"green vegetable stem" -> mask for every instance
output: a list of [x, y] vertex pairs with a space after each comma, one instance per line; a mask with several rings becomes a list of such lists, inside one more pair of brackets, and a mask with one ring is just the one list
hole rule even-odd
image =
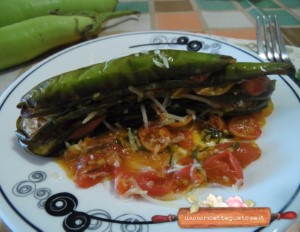
[[109, 19], [139, 13], [135, 11], [124, 11], [107, 12], [99, 14], [95, 12], [83, 12], [72, 15], [50, 15], [33, 18], [17, 23], [0, 28], [0, 70], [12, 67], [30, 60], [56, 47], [96, 37], [102, 31], [102, 24]]
[[48, 15], [50, 11], [58, 11], [66, 13], [67, 12], [74, 12], [78, 11], [85, 10], [95, 11], [99, 13], [106, 12], [114, 11], [118, 1], [116, 0], [1, 0], [0, 3], [1, 14], [0, 15], [0, 27], [8, 25], [22, 21], [32, 18], [41, 16]]
[[223, 70], [214, 74], [206, 83], [207, 86], [213, 86], [221, 84], [232, 83], [240, 81], [243, 81], [262, 76], [273, 74], [286, 74], [288, 69], [289, 70], [293, 67], [288, 63], [281, 63], [277, 62], [269, 63], [260, 63], [242, 62], [238, 62], [233, 64], [229, 65]]

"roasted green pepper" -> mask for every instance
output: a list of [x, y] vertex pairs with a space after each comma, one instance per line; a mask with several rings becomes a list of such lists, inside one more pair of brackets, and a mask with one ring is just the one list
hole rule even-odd
[[18, 107], [26, 106], [39, 108], [48, 107], [48, 101], [54, 101], [58, 104], [65, 104], [86, 97], [91, 97], [95, 94], [105, 94], [118, 89], [126, 88], [130, 85], [135, 86], [144, 85], [152, 82], [166, 80], [173, 78], [188, 78], [192, 75], [197, 75], [219, 71], [229, 64], [235, 62], [234, 58], [227, 56], [183, 51], [179, 52], [175, 50], [163, 50], [159, 52], [153, 51], [145, 53], [134, 54], [102, 63], [83, 68], [62, 74], [47, 80], [38, 85], [26, 94], [22, 99]]

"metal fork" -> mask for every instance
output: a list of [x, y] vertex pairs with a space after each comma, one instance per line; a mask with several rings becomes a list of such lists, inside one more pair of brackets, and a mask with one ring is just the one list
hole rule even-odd
[[[260, 57], [267, 60], [274, 62], [286, 62], [292, 64], [292, 63], [288, 55], [281, 31], [279, 25], [276, 15], [272, 16], [269, 15], [268, 17], [263, 16], [261, 20], [259, 16], [257, 16], [256, 21], [256, 28], [257, 48], [257, 52]], [[296, 78], [296, 70], [293, 64], [292, 67], [288, 72], [288, 76], [295, 81], [298, 86], [300, 86], [300, 80]]]

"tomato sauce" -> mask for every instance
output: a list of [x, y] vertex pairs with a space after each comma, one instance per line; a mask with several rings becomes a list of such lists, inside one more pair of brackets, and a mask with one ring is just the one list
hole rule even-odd
[[217, 115], [210, 115], [203, 120], [187, 118], [187, 120], [165, 125], [159, 122], [149, 123], [147, 127], [143, 126], [137, 129], [109, 131], [94, 137], [87, 137], [78, 143], [69, 146], [63, 156], [59, 157], [57, 161], [64, 169], [69, 177], [81, 188], [88, 188], [104, 181], [111, 181], [117, 194], [124, 197], [139, 197], [145, 195], [165, 200], [170, 200], [191, 190], [212, 183], [227, 186], [243, 186], [243, 169], [259, 158], [262, 152], [255, 141], [262, 133], [261, 128], [265, 123], [265, 119], [274, 110], [271, 102], [266, 109], [251, 115], [238, 116], [225, 119]]

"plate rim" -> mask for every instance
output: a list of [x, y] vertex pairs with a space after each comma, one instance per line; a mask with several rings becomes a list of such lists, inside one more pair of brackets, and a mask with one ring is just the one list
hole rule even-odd
[[[99, 37], [85, 42], [80, 43], [64, 49], [46, 58], [35, 64], [18, 77], [14, 82], [10, 84], [0, 96], [0, 112], [6, 101], [18, 86], [21, 85], [24, 80], [37, 70], [58, 57], [64, 55], [64, 54], [90, 44], [96, 43], [113, 38], [121, 37], [139, 34], [168, 34], [185, 35], [194, 36], [210, 40], [219, 42], [226, 45], [239, 50], [248, 55], [254, 58], [260, 62], [265, 61], [258, 56], [258, 55], [251, 51], [229, 42], [225, 41], [220, 38], [212, 36], [199, 33], [186, 32], [182, 31], [175, 31], [167, 30], [169, 31], [160, 30], [155, 31], [149, 31], [129, 32], [121, 33]], [[38, 231], [42, 231], [32, 223], [16, 209], [12, 202], [8, 199], [0, 183], [0, 190], [1, 196], [9, 206], [9, 210], [11, 210], [15, 213], [28, 225]], [[300, 98], [299, 89], [295, 83], [291, 80], [287, 79], [281, 75], [278, 75], [291, 90], [300, 104]], [[293, 199], [293, 200], [288, 201], [286, 205], [282, 209], [288, 207], [298, 195], [300, 191], [300, 183], [298, 187], [295, 191]], [[10, 219], [5, 219], [4, 213], [0, 209], [1, 218], [9, 225], [13, 225], [7, 221]]]

